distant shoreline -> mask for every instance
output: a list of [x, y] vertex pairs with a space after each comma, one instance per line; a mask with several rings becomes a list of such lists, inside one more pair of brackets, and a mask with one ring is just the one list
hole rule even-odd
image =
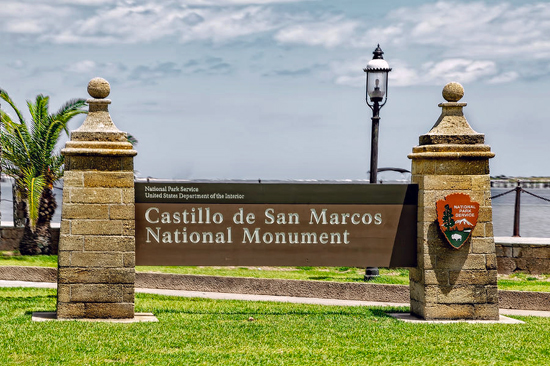
[[500, 175], [496, 176], [491, 176], [490, 179], [493, 180], [500, 180], [514, 182], [520, 181], [523, 182], [550, 182], [550, 176], [533, 176], [529, 177], [517, 176], [511, 176]]

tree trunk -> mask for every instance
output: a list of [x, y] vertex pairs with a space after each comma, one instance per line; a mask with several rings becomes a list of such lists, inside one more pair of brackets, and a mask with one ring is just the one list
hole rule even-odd
[[36, 255], [41, 253], [36, 243], [36, 234], [32, 232], [30, 226], [28, 219], [24, 229], [24, 233], [20, 241], [19, 246], [19, 250], [21, 255]]
[[57, 204], [51, 188], [46, 187], [42, 193], [39, 204], [39, 212], [34, 233], [31, 229], [30, 225], [30, 221], [27, 217], [25, 225], [24, 234], [20, 242], [19, 247], [20, 253], [23, 255], [33, 255], [42, 254], [47, 255], [51, 254], [52, 242], [50, 223], [56, 208]]
[[45, 224], [37, 224], [35, 234], [35, 243], [36, 247], [39, 252], [38, 254], [51, 255], [52, 240], [51, 229], [50, 231], [49, 223]]
[[26, 206], [24, 194], [18, 189], [15, 181], [12, 185], [13, 209], [13, 219], [14, 227], [24, 227], [26, 224]]
[[57, 204], [51, 188], [46, 187], [42, 193], [39, 204], [39, 213], [37, 221], [35, 233], [36, 235], [36, 243], [42, 254], [46, 255], [51, 254], [52, 240], [50, 224], [57, 207]]

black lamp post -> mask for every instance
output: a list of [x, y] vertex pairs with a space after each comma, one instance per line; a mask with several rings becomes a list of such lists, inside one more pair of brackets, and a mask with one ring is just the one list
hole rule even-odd
[[[385, 105], [387, 98], [388, 74], [391, 70], [388, 64], [383, 58], [383, 53], [379, 44], [373, 53], [373, 59], [369, 61], [364, 71], [366, 74], [366, 102], [373, 112], [372, 121], [371, 146], [370, 167], [370, 184], [377, 184], [378, 146], [379, 122], [380, 119], [379, 114], [380, 109]], [[379, 271], [377, 267], [367, 267], [364, 278], [366, 282], [379, 276]]]

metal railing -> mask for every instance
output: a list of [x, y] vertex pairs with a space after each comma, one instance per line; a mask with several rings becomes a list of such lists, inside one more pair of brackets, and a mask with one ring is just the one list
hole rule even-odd
[[[520, 237], [520, 219], [521, 197], [521, 193], [525, 193], [537, 198], [545, 201], [550, 203], [550, 199], [540, 196], [526, 190], [521, 186], [522, 182], [517, 180], [517, 184], [515, 188], [508, 191], [491, 197], [491, 199], [495, 199], [511, 193], [515, 192], [514, 218], [513, 231], [513, 237]], [[540, 182], [538, 187], [546, 187], [550, 186], [550, 182]]]

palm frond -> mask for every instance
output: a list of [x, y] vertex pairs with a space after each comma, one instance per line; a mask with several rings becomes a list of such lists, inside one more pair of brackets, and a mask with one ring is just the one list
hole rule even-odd
[[3, 165], [3, 169], [2, 173], [7, 175], [15, 179], [17, 179], [21, 178], [21, 170], [20, 172], [19, 168], [15, 167], [12, 165]]
[[2, 121], [2, 122], [7, 123], [5, 122], [12, 123], [13, 123], [11, 118], [7, 113], [2, 110], [0, 110], [0, 117]]
[[42, 150], [48, 154], [51, 155], [54, 150], [56, 146], [62, 131], [66, 130], [67, 122], [63, 122], [58, 120], [54, 120], [52, 119], [49, 124], [48, 128], [44, 131], [42, 143]]
[[26, 124], [26, 122], [23, 116], [7, 93], [4, 89], [0, 88], [0, 98], [7, 102], [9, 104], [16, 114], [18, 118], [20, 123]]
[[0, 163], [6, 173], [15, 178], [19, 183], [20, 189], [28, 194], [28, 212], [33, 228], [38, 214], [39, 200], [45, 185], [49, 186], [62, 177], [64, 159], [56, 150], [56, 146], [63, 131], [68, 133], [67, 124], [75, 116], [86, 112], [83, 108], [86, 104], [85, 99], [73, 99], [68, 101], [54, 114], [49, 114], [49, 97], [42, 95], [37, 95], [34, 101], [26, 101], [32, 119], [29, 123], [25, 121], [9, 96], [4, 90], [0, 89], [0, 97], [10, 105], [18, 115], [19, 121], [12, 120], [5, 112], [1, 110], [1, 116], [4, 122], [1, 128], [0, 141], [3, 148], [3, 154], [0, 159]]
[[77, 114], [83, 113], [87, 113], [86, 111], [81, 109], [82, 107], [86, 106], [86, 99], [76, 98], [68, 101], [63, 104], [56, 113], [52, 114], [52, 116], [62, 116], [72, 111], [74, 111], [78, 112]]
[[49, 127], [50, 123], [50, 116], [48, 112], [49, 106], [49, 97], [41, 95], [36, 96], [35, 102], [27, 101], [27, 105], [31, 115], [33, 123], [30, 127], [30, 132], [33, 137], [32, 141], [35, 146], [36, 150], [41, 150], [45, 143], [47, 131]]
[[[62, 164], [63, 160], [59, 157], [59, 153], [55, 151], [57, 143], [63, 131], [68, 132], [67, 125], [71, 118], [86, 111], [82, 109], [86, 104], [84, 99], [74, 99], [67, 102], [54, 114], [49, 115], [49, 96], [38, 95], [34, 101], [28, 101], [27, 105], [33, 120], [28, 124], [15, 122], [9, 118], [5, 118], [5, 123], [2, 129], [1, 141], [5, 152], [2, 165], [6, 166], [10, 162], [13, 167], [18, 167], [22, 170], [32, 166], [36, 171], [36, 175], [51, 176], [55, 180], [59, 179], [63, 173]], [[8, 95], [4, 92], [3, 97], [10, 100]]]
[[82, 109], [86, 104], [86, 99], [71, 99], [61, 106], [59, 110], [55, 113], [51, 115], [51, 119], [62, 123], [63, 129], [68, 135], [69, 133], [67, 125], [70, 119], [74, 117], [79, 114], [85, 114], [88, 112]]
[[23, 170], [23, 175], [22, 179], [19, 179], [20, 184], [19, 188], [27, 193], [27, 207], [29, 218], [31, 230], [34, 231], [38, 217], [39, 211], [40, 198], [44, 189], [45, 185], [45, 179], [43, 175], [36, 176], [36, 171], [32, 168]]
[[52, 181], [47, 183], [53, 183], [58, 180], [62, 177], [64, 172], [63, 168], [64, 162], [65, 161], [64, 156], [60, 155], [54, 155], [56, 156], [52, 156], [51, 163], [49, 168], [50, 172], [49, 172], [52, 178]]
[[30, 159], [31, 155], [32, 143], [32, 137], [24, 124], [20, 124], [11, 122], [8, 122], [4, 124], [3, 138], [4, 137], [3, 142], [3, 146], [7, 149], [11, 148], [19, 154], [21, 155], [19, 159]]
[[131, 143], [133, 147], [134, 146], [138, 144], [138, 141], [136, 137], [131, 134], [128, 133], [127, 136], [127, 142]]
[[35, 126], [39, 125], [45, 121], [49, 115], [48, 108], [49, 110], [49, 97], [40, 94], [35, 97], [35, 102], [27, 101], [27, 105]]

